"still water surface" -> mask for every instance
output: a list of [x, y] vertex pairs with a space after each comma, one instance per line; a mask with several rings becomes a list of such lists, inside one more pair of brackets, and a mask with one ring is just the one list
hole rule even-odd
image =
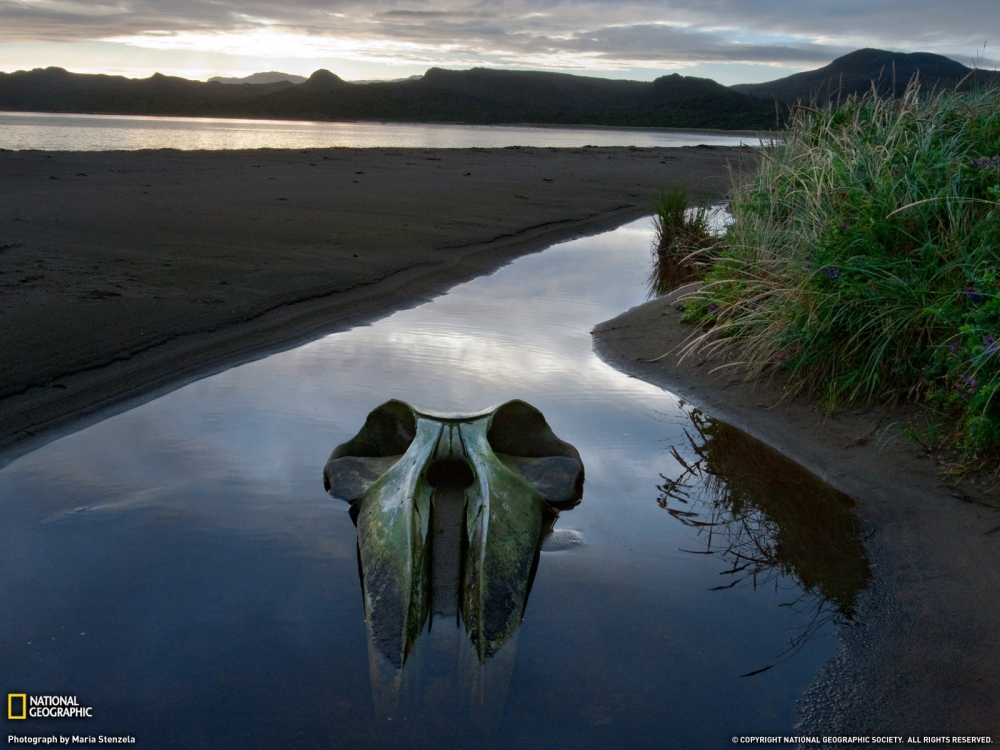
[[[644, 300], [650, 265], [648, 221], [559, 245], [467, 283], [420, 307], [206, 378], [25, 455], [0, 471], [0, 662], [10, 691], [74, 695], [95, 714], [89, 721], [31, 721], [31, 733], [133, 735], [143, 747], [375, 747], [688, 748], [728, 746], [731, 735], [788, 733], [793, 728], [795, 701], [837, 647], [836, 622], [848, 617], [869, 572], [848, 498], [819, 483], [770, 450], [663, 391], [613, 370], [592, 353], [589, 331], [596, 324]], [[477, 663], [463, 627], [440, 619], [421, 636], [401, 675], [381, 674], [370, 663], [353, 525], [346, 504], [323, 493], [321, 471], [332, 448], [355, 435], [371, 409], [391, 397], [441, 411], [474, 410], [518, 397], [541, 409], [557, 436], [578, 447], [587, 471], [583, 502], [560, 516], [541, 556], [521, 629], [484, 668]]]
[[293, 149], [343, 147], [358, 148], [498, 148], [512, 146], [537, 147], [626, 146], [649, 147], [677, 147], [703, 144], [719, 146], [758, 145], [758, 138], [698, 132], [511, 126], [484, 126], [445, 124], [345, 123], [269, 120], [29, 113], [0, 112], [0, 148], [15, 150], [35, 149], [40, 150], [93, 151], [172, 148], [181, 150], [220, 149], [289, 148]]

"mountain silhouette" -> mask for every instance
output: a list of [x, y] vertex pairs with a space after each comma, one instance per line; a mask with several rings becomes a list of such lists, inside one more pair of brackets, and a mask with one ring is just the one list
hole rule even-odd
[[304, 82], [306, 78], [302, 76], [272, 71], [255, 73], [244, 77], [226, 77], [218, 76], [207, 79], [209, 83], [216, 82], [227, 84], [264, 84], [285, 81], [295, 84]]
[[900, 95], [913, 76], [918, 74], [923, 89], [946, 89], [975, 82], [996, 83], [1000, 78], [995, 72], [975, 70], [944, 56], [930, 53], [902, 53], [866, 48], [841, 56], [825, 67], [764, 83], [734, 85], [732, 89], [741, 93], [788, 103], [816, 100], [822, 102], [851, 94], [862, 95], [869, 92], [873, 85], [881, 95]]
[[671, 75], [649, 82], [614, 80], [555, 73], [477, 69], [458, 71], [433, 68], [420, 78], [383, 82], [348, 83], [330, 71], [318, 70], [299, 85], [288, 82], [228, 84], [194, 81], [157, 74], [145, 79], [71, 73], [58, 67], [0, 74], [0, 110], [84, 113], [236, 117], [351, 121], [446, 122], [488, 124], [542, 124], [740, 129], [765, 129], [775, 126], [774, 104], [739, 93], [708, 79]]
[[868, 92], [874, 86], [886, 96], [901, 93], [913, 75], [918, 74], [925, 89], [1000, 83], [999, 73], [974, 70], [943, 56], [927, 53], [897, 53], [865, 48], [839, 58], [823, 68], [764, 83], [726, 87], [710, 79], [672, 74], [647, 82], [599, 78], [557, 73], [476, 68], [458, 71], [432, 67], [422, 76], [383, 82], [348, 82], [328, 70], [319, 70], [297, 84], [281, 73], [254, 74], [241, 83], [203, 82], [156, 74], [146, 79], [71, 73], [59, 67], [0, 74], [0, 111], [234, 117], [337, 121], [441, 122], [483, 124], [531, 124], [772, 130], [783, 112], [775, 103], [830, 99]]

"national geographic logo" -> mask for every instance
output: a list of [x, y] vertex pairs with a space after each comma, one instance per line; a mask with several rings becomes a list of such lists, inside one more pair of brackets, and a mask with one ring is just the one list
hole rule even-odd
[[12, 693], [8, 695], [8, 720], [22, 720], [30, 718], [92, 718], [92, 707], [80, 705], [76, 696], [41, 695], [32, 695]]
[[8, 720], [27, 719], [27, 694], [8, 694]]

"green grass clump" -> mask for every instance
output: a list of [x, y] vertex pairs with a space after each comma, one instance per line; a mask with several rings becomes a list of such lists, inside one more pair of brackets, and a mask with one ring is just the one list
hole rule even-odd
[[704, 263], [705, 253], [717, 244], [718, 238], [711, 230], [708, 206], [701, 204], [689, 209], [691, 201], [688, 191], [682, 187], [674, 187], [660, 192], [654, 204], [654, 247], [655, 259], [654, 268], [649, 280], [650, 293], [654, 295], [665, 294], [680, 285], [701, 277], [699, 266]]
[[834, 108], [797, 110], [783, 143], [764, 149], [761, 167], [735, 186], [730, 205], [734, 220], [700, 294], [688, 304], [687, 319], [715, 324], [693, 346], [729, 349], [756, 374], [785, 371], [790, 389], [824, 399], [830, 406], [851, 401], [913, 400], [931, 405], [952, 429], [951, 442], [971, 460], [997, 454], [1000, 444], [1000, 108], [1000, 90], [924, 95], [913, 82], [902, 98], [888, 99], [872, 94]]

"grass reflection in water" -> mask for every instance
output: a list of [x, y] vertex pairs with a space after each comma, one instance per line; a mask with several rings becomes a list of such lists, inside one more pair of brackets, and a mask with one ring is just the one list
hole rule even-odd
[[690, 208], [691, 197], [685, 188], [676, 186], [659, 194], [654, 206], [653, 267], [647, 279], [647, 291], [650, 298], [665, 295], [682, 285], [701, 280], [715, 258], [731, 218], [727, 206], [699, 204]]
[[716, 589], [723, 590], [745, 585], [755, 588], [765, 585], [781, 586], [782, 579], [789, 575], [800, 585], [803, 592], [784, 604], [800, 610], [807, 621], [791, 639], [790, 652], [799, 649], [827, 620], [853, 621], [857, 598], [870, 579], [870, 567], [865, 554], [862, 525], [852, 512], [854, 500], [823, 482], [775, 450], [734, 427], [715, 420], [695, 409], [689, 412], [693, 429], [685, 429], [695, 460], [686, 459], [675, 446], [670, 449], [681, 470], [675, 478], [662, 475], [657, 502], [677, 520], [693, 529], [705, 548], [687, 551], [716, 555], [727, 563], [721, 575], [730, 579]]

